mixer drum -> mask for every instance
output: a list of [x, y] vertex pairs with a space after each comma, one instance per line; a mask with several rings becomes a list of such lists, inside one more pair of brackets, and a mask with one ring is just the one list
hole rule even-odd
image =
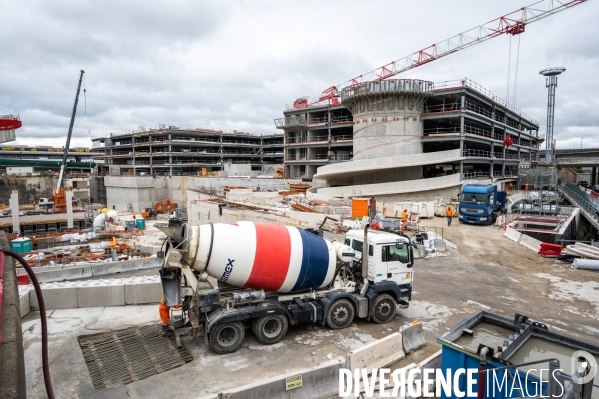
[[283, 293], [296, 292], [325, 287], [333, 280], [336, 266], [336, 256], [330, 243], [319, 237], [298, 228], [275, 224], [242, 221], [242, 222], [201, 225], [198, 232], [194, 226], [189, 237], [198, 243], [190, 242], [192, 268], [198, 272], [205, 271], [211, 276], [222, 281], [236, 286]]

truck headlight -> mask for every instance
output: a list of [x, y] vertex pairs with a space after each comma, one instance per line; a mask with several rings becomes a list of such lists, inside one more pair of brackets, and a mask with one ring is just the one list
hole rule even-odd
[[480, 221], [485, 221], [488, 219], [486, 217], [482, 217], [481, 216]]
[[460, 214], [459, 217], [459, 219], [463, 219], [463, 215]]

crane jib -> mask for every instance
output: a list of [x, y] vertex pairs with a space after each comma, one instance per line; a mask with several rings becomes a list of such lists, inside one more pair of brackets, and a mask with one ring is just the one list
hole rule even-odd
[[81, 70], [73, 108], [69, 129], [67, 136], [66, 144], [64, 148], [62, 161], [57, 184], [56, 193], [58, 194], [60, 188], [64, 186], [64, 174], [66, 167], [68, 152], [70, 146], [70, 142], [72, 134], [75, 118], [78, 102], [83, 75], [86, 71]]

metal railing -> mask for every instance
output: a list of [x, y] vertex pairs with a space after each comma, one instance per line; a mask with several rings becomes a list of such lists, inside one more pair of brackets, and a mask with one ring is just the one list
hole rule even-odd
[[577, 206], [583, 209], [597, 222], [599, 222], [599, 207], [598, 207], [588, 200], [588, 196], [570, 182], [565, 185], [561, 184], [557, 188], [569, 197], [575, 202]]
[[461, 104], [455, 103], [451, 104], [445, 104], [432, 106], [428, 105], [425, 106], [424, 110], [424, 114], [444, 113], [449, 112], [458, 112], [461, 110], [460, 105]]
[[488, 172], [468, 172], [462, 174], [462, 178], [463, 180], [470, 179], [481, 179], [485, 178], [486, 179], [490, 177]]

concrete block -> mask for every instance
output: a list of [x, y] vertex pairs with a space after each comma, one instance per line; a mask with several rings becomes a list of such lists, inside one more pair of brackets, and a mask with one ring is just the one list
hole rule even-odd
[[40, 283], [48, 283], [66, 281], [72, 280], [92, 277], [92, 270], [90, 266], [83, 266], [79, 267], [73, 267], [54, 270], [46, 271], [41, 271], [36, 272], [36, 277]]
[[426, 343], [424, 336], [423, 327], [422, 323], [419, 321], [415, 321], [411, 323], [401, 327], [399, 331], [402, 336], [402, 347], [404, 352], [408, 353], [425, 345]]
[[[61, 309], [77, 308], [79, 303], [78, 298], [78, 287], [64, 283], [51, 283], [47, 284], [42, 284], [41, 287], [46, 310]], [[31, 310], [39, 310], [39, 305], [37, 296], [35, 291], [30, 291], [30, 306]]]
[[163, 295], [162, 285], [158, 276], [152, 276], [150, 277], [137, 277], [125, 279], [125, 304], [128, 305], [146, 304], [153, 303], [159, 303]]
[[80, 308], [89, 307], [120, 306], [125, 306], [125, 285], [120, 281], [114, 281], [92, 280], [78, 288], [78, 305]]
[[20, 314], [21, 318], [28, 314], [29, 313], [31, 309], [30, 304], [30, 287], [20, 286], [19, 289], [20, 312]]
[[[339, 393], [339, 370], [344, 367], [344, 363], [341, 359], [316, 366], [312, 368], [296, 371], [260, 381], [240, 387], [201, 397], [200, 399], [227, 398], [228, 399], [258, 399], [271, 398], [304, 399], [337, 397]], [[286, 379], [302, 375], [302, 386], [290, 390], [286, 390]]]
[[521, 237], [522, 237], [522, 233], [521, 233], [514, 229], [508, 227], [505, 232], [504, 235], [505, 236], [511, 240], [517, 242], [519, 242]]
[[394, 333], [386, 337], [366, 345], [347, 354], [346, 359], [347, 368], [351, 370], [362, 368], [372, 369], [373, 368], [381, 368], [391, 364], [405, 357], [402, 344], [402, 333]]

